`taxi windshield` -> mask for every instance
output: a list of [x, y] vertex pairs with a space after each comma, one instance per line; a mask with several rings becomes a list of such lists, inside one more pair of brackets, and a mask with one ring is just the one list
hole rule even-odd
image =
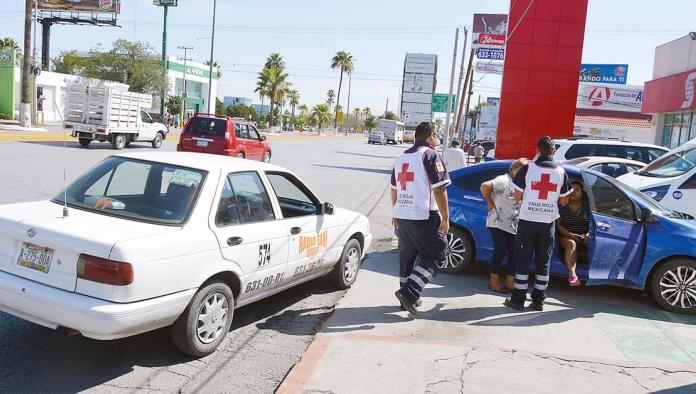
[[639, 175], [658, 178], [668, 178], [680, 176], [692, 170], [696, 165], [696, 147], [691, 148], [669, 154], [652, 162], [642, 170], [636, 173]]
[[66, 204], [71, 207], [100, 214], [165, 225], [179, 225], [186, 221], [195, 204], [207, 172], [168, 164], [117, 157], [109, 157], [78, 178], [63, 191], [55, 196], [52, 201], [59, 204]]

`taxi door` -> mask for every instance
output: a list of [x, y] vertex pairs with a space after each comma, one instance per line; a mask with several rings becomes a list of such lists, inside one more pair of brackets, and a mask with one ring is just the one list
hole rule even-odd
[[236, 263], [242, 268], [244, 274], [240, 294], [240, 300], [259, 295], [273, 289], [283, 282], [286, 269], [289, 237], [285, 228], [278, 220], [269, 194], [257, 171], [229, 173], [224, 179], [218, 203], [211, 222], [211, 226], [218, 240], [223, 258]]
[[606, 179], [583, 171], [586, 192], [588, 193], [592, 212], [589, 227], [588, 258], [590, 264], [588, 285], [632, 283], [636, 280], [643, 261], [646, 238], [646, 231], [644, 225], [636, 220], [635, 203], [617, 187]]

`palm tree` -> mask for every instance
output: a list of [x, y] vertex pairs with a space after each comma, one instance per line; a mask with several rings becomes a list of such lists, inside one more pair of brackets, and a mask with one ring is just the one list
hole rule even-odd
[[259, 115], [263, 119], [264, 97], [268, 95], [268, 85], [267, 74], [264, 74], [262, 70], [257, 79], [257, 82], [255, 90], [259, 95], [261, 99], [261, 107]]
[[[345, 51], [340, 51], [332, 58], [330, 68], [333, 69], [339, 69], [340, 71], [339, 87], [338, 88], [337, 103], [340, 103], [340, 98], [342, 82], [344, 72], [352, 72], [354, 68], [353, 60], [352, 56], [349, 52]], [[338, 108], [336, 108], [336, 116], [334, 119], [334, 129], [337, 125], [337, 118]]]
[[368, 107], [364, 107], [362, 111], [364, 116], [367, 118], [368, 117], [372, 115], [372, 112], [370, 108]]
[[299, 103], [300, 98], [298, 90], [292, 89], [288, 92], [288, 98], [290, 106], [291, 104], [292, 110], [292, 114], [293, 124], [295, 121], [295, 107], [300, 104]]
[[21, 50], [17, 42], [12, 38], [8, 37], [3, 37], [5, 38], [0, 39], [0, 49], [14, 49], [18, 57], [21, 53]]
[[[222, 77], [222, 73], [220, 64], [216, 61], [213, 61], [213, 67], [217, 73], [219, 79], [220, 78]], [[208, 60], [204, 62], [204, 64], [209, 66], [210, 65], [210, 61]]]
[[306, 104], [302, 104], [298, 106], [298, 108], [300, 111], [300, 117], [304, 117], [306, 116], [309, 109], [307, 105]]
[[327, 99], [326, 103], [330, 106], [329, 107], [333, 106], [335, 95], [335, 93], [333, 89], [329, 89], [327, 93]]
[[281, 71], [285, 71], [285, 63], [282, 57], [279, 53], [275, 52], [269, 55], [264, 66], [264, 68], [276, 68], [280, 70]]
[[313, 123], [318, 125], [319, 131], [325, 123], [329, 123], [331, 119], [331, 113], [330, 108], [328, 104], [318, 104], [313, 107], [311, 113], [310, 119]]
[[275, 67], [263, 69], [259, 76], [259, 80], [264, 82], [265, 88], [265, 95], [269, 96], [270, 106], [270, 116], [269, 121], [271, 128], [273, 125], [274, 105], [283, 101], [290, 85], [287, 81], [288, 74], [281, 70]]

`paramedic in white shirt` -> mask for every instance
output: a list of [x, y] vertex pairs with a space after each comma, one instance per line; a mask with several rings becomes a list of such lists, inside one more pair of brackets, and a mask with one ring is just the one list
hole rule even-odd
[[462, 168], [466, 166], [466, 155], [464, 151], [460, 148], [460, 142], [456, 139], [451, 142], [451, 146], [445, 150], [443, 157], [444, 162], [449, 172]]
[[516, 275], [512, 295], [505, 300], [504, 305], [517, 310], [523, 310], [529, 284], [529, 263], [533, 253], [536, 262], [534, 286], [531, 296], [533, 310], [542, 311], [549, 279], [549, 266], [555, 238], [555, 222], [559, 217], [559, 205], [563, 206], [567, 204], [569, 196], [573, 191], [568, 176], [563, 168], [555, 163], [552, 158], [555, 152], [555, 143], [549, 136], [541, 138], [537, 143], [537, 158], [521, 168], [513, 179], [515, 199], [520, 202], [519, 218], [515, 242]]
[[416, 128], [414, 145], [402, 153], [395, 162], [391, 177], [391, 195], [393, 222], [396, 228], [399, 240], [400, 279], [401, 285], [395, 294], [403, 309], [414, 315], [418, 313], [417, 308], [420, 303], [420, 295], [424, 288], [438, 272], [438, 265], [442, 265], [446, 260], [447, 236], [449, 229], [449, 214], [446, 188], [451, 182], [441, 156], [434, 148], [438, 143], [439, 139], [430, 122], [422, 122]]

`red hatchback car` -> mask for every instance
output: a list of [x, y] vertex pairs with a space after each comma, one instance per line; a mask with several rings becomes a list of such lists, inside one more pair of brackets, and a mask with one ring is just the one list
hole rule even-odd
[[271, 157], [271, 147], [265, 136], [260, 135], [254, 124], [243, 119], [207, 114], [197, 113], [188, 120], [181, 135], [176, 151], [196, 152], [218, 154], [269, 162]]

